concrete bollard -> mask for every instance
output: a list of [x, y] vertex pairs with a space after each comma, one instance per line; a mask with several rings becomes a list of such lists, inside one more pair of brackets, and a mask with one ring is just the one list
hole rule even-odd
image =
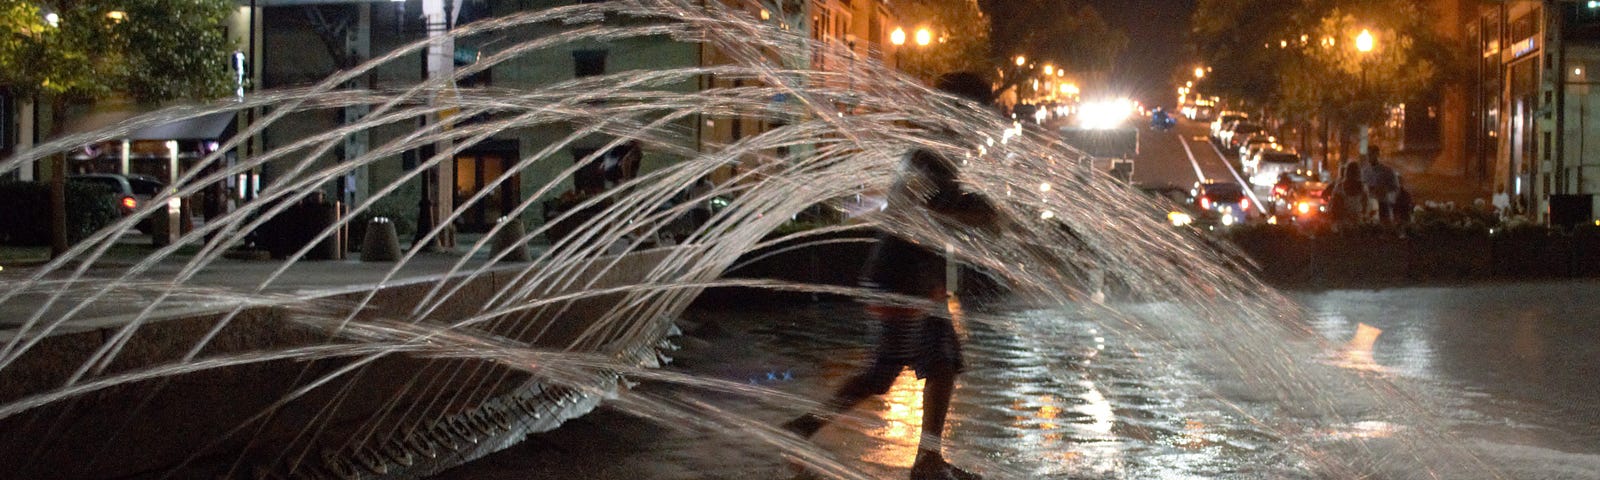
[[394, 224], [387, 217], [375, 217], [366, 226], [360, 258], [364, 262], [391, 262], [399, 260], [401, 256], [401, 249]]
[[493, 253], [497, 255], [506, 252], [500, 261], [508, 262], [526, 262], [531, 261], [531, 255], [522, 238], [525, 234], [525, 229], [523, 223], [520, 219], [502, 217], [499, 221], [502, 225], [493, 242]]

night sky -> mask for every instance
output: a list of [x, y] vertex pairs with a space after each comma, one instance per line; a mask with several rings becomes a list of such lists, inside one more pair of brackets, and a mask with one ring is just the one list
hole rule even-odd
[[1112, 74], [1112, 89], [1122, 91], [1151, 105], [1164, 105], [1170, 108], [1175, 101], [1174, 87], [1169, 84], [1172, 74], [1184, 61], [1185, 41], [1190, 18], [1197, 0], [1084, 0], [1096, 8], [1111, 26], [1122, 30], [1127, 34], [1129, 41]]

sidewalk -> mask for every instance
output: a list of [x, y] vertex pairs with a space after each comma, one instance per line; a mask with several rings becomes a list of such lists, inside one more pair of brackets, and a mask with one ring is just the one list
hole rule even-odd
[[1420, 153], [1406, 152], [1397, 152], [1392, 155], [1386, 155], [1385, 161], [1396, 168], [1401, 175], [1406, 187], [1411, 189], [1416, 205], [1423, 205], [1427, 202], [1453, 203], [1459, 206], [1467, 206], [1480, 199], [1487, 203], [1492, 192], [1475, 184], [1473, 180], [1465, 176], [1441, 173], [1434, 170], [1435, 155], [1431, 152]]

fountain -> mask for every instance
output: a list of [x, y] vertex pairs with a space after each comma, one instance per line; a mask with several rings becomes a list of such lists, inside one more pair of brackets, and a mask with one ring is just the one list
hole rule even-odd
[[[0, 444], [10, 475], [65, 478], [125, 475], [348, 478], [424, 476], [505, 447], [606, 401], [650, 418], [690, 423], [771, 443], [841, 478], [864, 478], [854, 467], [756, 422], [691, 402], [650, 401], [628, 395], [629, 382], [669, 382], [756, 398], [786, 409], [809, 401], [755, 386], [653, 369], [670, 355], [674, 319], [704, 290], [737, 287], [868, 297], [874, 294], [844, 286], [727, 277], [756, 253], [858, 242], [850, 233], [880, 227], [938, 246], [992, 275], [1027, 312], [1078, 312], [1103, 331], [1194, 352], [1187, 365], [1214, 377], [1215, 398], [1251, 397], [1272, 408], [1237, 407], [1280, 443], [1282, 468], [1308, 478], [1343, 478], [1400, 471], [1454, 478], [1467, 465], [1486, 479], [1496, 476], [1426, 423], [1426, 409], [1388, 383], [1324, 367], [1318, 352], [1333, 351], [1311, 332], [1294, 304], [1251, 278], [1237, 253], [1158, 222], [1164, 211], [1129, 187], [1086, 167], [1082, 154], [1045, 132], [1014, 126], [978, 106], [935, 93], [900, 73], [714, 1], [621, 0], [515, 13], [458, 27], [453, 38], [508, 37], [452, 79], [430, 79], [402, 89], [360, 90], [342, 85], [426, 50], [429, 40], [410, 43], [310, 87], [256, 93], [240, 101], [166, 109], [103, 130], [59, 138], [0, 162], [0, 173], [144, 126], [215, 113], [264, 112], [152, 201], [43, 266], [6, 269], [0, 279], [0, 312], [7, 320], [0, 348], [0, 423], [9, 434]], [[658, 162], [509, 240], [501, 231], [518, 222], [495, 222], [479, 240], [442, 254], [412, 247], [392, 264], [309, 261], [315, 240], [273, 261], [228, 259], [228, 253], [339, 177], [416, 153], [418, 161], [370, 191], [315, 239], [335, 238], [354, 218], [410, 191], [419, 177], [499, 134], [532, 130], [555, 134], [518, 158], [414, 242], [425, 247], [451, 235], [449, 224], [523, 172], [544, 172], [503, 216], [525, 220], [615, 148], [636, 144]], [[808, 211], [838, 212], [889, 183], [902, 156], [915, 147], [963, 160], [963, 181], [994, 198], [1010, 223], [1003, 237], [943, 228], [927, 219], [863, 218], [778, 236], [786, 223]], [[514, 89], [453, 87], [456, 80], [542, 52], [638, 39], [695, 43], [720, 54], [717, 64], [612, 73]], [[163, 214], [167, 203], [265, 166], [278, 174], [261, 193], [160, 247], [129, 257], [124, 246], [140, 219]], [[224, 154], [298, 115], [354, 106], [368, 109], [363, 118], [231, 161]], [[1382, 452], [1370, 451], [1364, 437], [1307, 436], [1304, 431], [1395, 418], [1416, 419], [1412, 429], [1383, 437]], [[774, 127], [728, 143], [694, 147], [700, 123], [737, 117]], [[1048, 337], [1006, 314], [973, 314], [970, 320], [1043, 341]], [[383, 140], [339, 163], [319, 160], [356, 133]], [[525, 263], [499, 245], [524, 245], [546, 236], [554, 240]], [[1092, 278], [1104, 278], [1116, 288], [1106, 305], [1092, 303]], [[683, 219], [714, 199], [719, 208], [686, 230]], [[738, 83], [695, 89], [706, 76]], [[849, 66], [844, 70], [816, 70], [810, 61]], [[692, 186], [713, 175], [719, 182], [698, 192]], [[574, 159], [566, 154], [581, 145], [592, 152]]]

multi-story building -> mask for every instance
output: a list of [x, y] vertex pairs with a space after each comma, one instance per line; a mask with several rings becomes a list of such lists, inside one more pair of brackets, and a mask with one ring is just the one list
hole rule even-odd
[[1509, 0], [1484, 4], [1471, 33], [1478, 60], [1472, 139], [1482, 150], [1468, 166], [1492, 181], [1494, 190], [1507, 193], [1515, 210], [1538, 220], [1563, 226], [1594, 221], [1600, 184], [1600, 129], [1595, 111], [1600, 105], [1600, 92], [1594, 88], [1600, 65], [1600, 3], [1547, 0]]
[[[249, 88], [258, 91], [306, 86], [429, 35], [428, 8], [443, 12], [439, 0], [239, 0], [239, 9], [230, 25]], [[616, 40], [585, 40], [531, 51], [464, 80], [460, 86], [527, 89], [584, 76], [615, 72], [715, 65], [731, 59], [705, 44], [675, 41], [665, 36], [642, 36]], [[509, 129], [462, 150], [436, 172], [433, 184], [446, 186], [431, 195], [440, 210], [448, 210], [452, 203], [491, 189], [486, 199], [467, 208], [457, 225], [466, 229], [484, 228], [562, 170], [560, 162], [539, 162], [513, 173], [509, 182], [493, 183], [517, 161], [572, 133], [573, 128], [551, 127]], [[889, 61], [889, 31], [896, 25], [886, 0], [789, 0], [776, 4], [789, 11], [769, 11], [771, 3], [748, 0], [720, 0], [724, 5], [760, 19], [804, 30], [818, 46], [808, 68], [835, 71], [851, 69], [854, 61]], [[448, 75], [517, 38], [538, 38], [562, 27], [536, 23], [518, 26], [493, 36], [460, 38], [453, 41], [454, 65], [429, 65], [426, 52], [390, 60], [344, 86], [350, 88], [382, 89], [408, 87], [432, 75]], [[302, 112], [274, 124], [237, 151], [240, 158], [280, 149], [310, 135], [326, 132], [366, 115], [365, 106]], [[373, 185], [386, 185], [415, 168], [419, 151], [367, 164], [325, 187], [331, 196], [350, 202], [366, 199]], [[684, 119], [681, 128], [697, 133], [683, 142], [694, 149], [713, 148], [774, 127], [770, 121], [730, 116]], [[581, 3], [585, 0], [483, 0], [458, 2], [459, 7], [448, 12], [447, 26], [458, 26], [521, 12]], [[41, 128], [18, 128], [19, 118], [47, 117], [0, 92], [0, 151], [42, 142]], [[418, 126], [396, 124], [349, 136], [337, 147], [320, 154], [309, 167], [325, 167], [357, 156]], [[230, 185], [236, 191], [248, 185], [269, 185], [300, 159], [269, 162], [249, 181]], [[422, 195], [423, 182], [415, 182], [385, 197], [390, 210], [413, 208]], [[704, 76], [673, 87], [685, 91], [716, 87], [735, 87], [748, 80]], [[81, 131], [105, 126], [135, 112], [90, 113], [70, 131]], [[611, 138], [597, 135], [574, 142], [565, 154], [580, 159], [609, 142]], [[673, 160], [665, 153], [645, 150], [642, 163], [644, 170]], [[183, 158], [204, 156], [206, 143], [187, 140]], [[73, 165], [91, 169], [115, 159], [79, 158]], [[19, 176], [29, 179], [46, 177], [46, 169], [28, 168]], [[238, 116], [241, 127], [266, 112], [248, 112]], [[839, 75], [837, 87], [849, 88], [854, 75]], [[151, 143], [163, 148], [168, 142]]]

